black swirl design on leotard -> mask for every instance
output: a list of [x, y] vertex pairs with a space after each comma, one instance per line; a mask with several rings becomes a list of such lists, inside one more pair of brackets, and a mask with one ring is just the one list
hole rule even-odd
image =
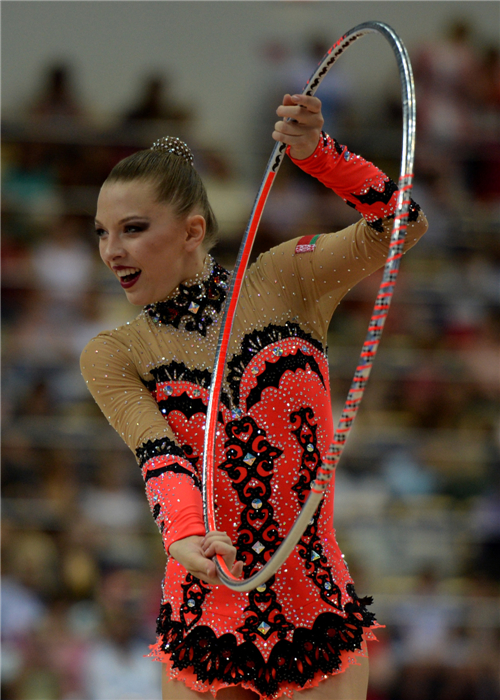
[[[305, 340], [318, 350], [323, 355], [325, 351], [323, 345], [310, 334], [305, 332], [297, 323], [287, 322], [283, 325], [270, 324], [261, 330], [255, 330], [245, 336], [241, 344], [241, 350], [239, 354], [234, 356], [228, 364], [228, 381], [234, 405], [239, 406], [240, 402], [240, 382], [246, 367], [256, 355], [266, 347], [283, 339], [296, 337]], [[269, 365], [268, 374], [264, 371], [258, 381], [261, 388], [257, 388], [250, 401], [252, 405], [260, 399], [260, 394], [265, 386], [278, 386], [280, 378], [286, 369], [294, 369], [305, 366], [307, 360], [313, 371], [317, 373], [324, 386], [324, 380], [315, 359], [309, 356], [305, 360], [300, 351], [298, 356], [286, 356], [281, 364], [274, 363]]]
[[[332, 571], [327, 562], [318, 532], [321, 512], [323, 503], [322, 501], [297, 545], [297, 551], [304, 562], [308, 578], [312, 580], [318, 589], [322, 600], [338, 610], [342, 610], [341, 599], [341, 591], [333, 578]], [[316, 434], [317, 426], [313, 423], [314, 413], [311, 408], [303, 408], [298, 411], [293, 412], [290, 417], [291, 424], [295, 427], [292, 431], [303, 451], [302, 453], [299, 479], [291, 489], [296, 492], [300, 505], [303, 506], [309, 494], [311, 483], [315, 479], [317, 470], [321, 463], [321, 459], [317, 444]]]
[[[244, 507], [240, 515], [240, 523], [237, 542], [238, 558], [244, 562], [243, 575], [248, 578], [270, 559], [282, 541], [272, 505], [270, 501], [274, 462], [282, 454], [282, 450], [270, 444], [266, 438], [266, 434], [251, 417], [232, 421], [225, 426], [228, 439], [225, 443], [226, 459], [218, 468], [226, 472], [232, 481], [232, 485]], [[250, 613], [246, 618], [243, 625], [237, 629], [247, 641], [254, 641], [257, 634], [266, 639], [276, 632], [279, 639], [284, 639], [289, 631], [293, 630], [294, 625], [286, 620], [272, 586], [275, 579], [274, 575], [264, 584], [248, 593], [249, 605], [244, 609]]]

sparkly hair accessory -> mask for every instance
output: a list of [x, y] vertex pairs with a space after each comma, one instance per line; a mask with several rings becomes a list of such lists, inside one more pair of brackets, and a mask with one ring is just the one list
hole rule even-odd
[[177, 137], [168, 136], [164, 136], [153, 143], [150, 150], [166, 153], [172, 153], [183, 158], [192, 165], [194, 160], [193, 154], [187, 145]]

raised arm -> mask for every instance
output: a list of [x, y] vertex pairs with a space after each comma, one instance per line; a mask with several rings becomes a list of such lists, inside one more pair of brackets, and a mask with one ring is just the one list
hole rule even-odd
[[[359, 156], [354, 154], [322, 130], [324, 120], [321, 111], [321, 102], [317, 97], [300, 95], [285, 95], [282, 105], [277, 109], [277, 114], [284, 118], [275, 124], [273, 139], [288, 144], [287, 153], [296, 165], [342, 197], [347, 204], [358, 211], [375, 231], [382, 233], [388, 229], [396, 208], [398, 193], [397, 184], [372, 163]], [[419, 217], [420, 207], [412, 199], [410, 207], [409, 222], [416, 222]], [[422, 234], [426, 228], [425, 217], [422, 217]]]
[[[289, 295], [290, 307], [313, 327], [319, 338], [325, 342], [331, 316], [342, 297], [361, 280], [383, 266], [388, 254], [392, 224], [398, 196], [398, 186], [375, 165], [354, 154], [322, 131], [323, 121], [320, 101], [317, 97], [285, 95], [277, 114], [283, 119], [275, 124], [273, 139], [287, 144], [287, 154], [296, 165], [331, 189], [361, 214], [361, 220], [341, 231], [310, 236], [282, 244], [261, 261], [260, 267], [268, 266], [271, 277], [282, 279], [284, 293]], [[410, 249], [427, 230], [427, 219], [413, 199], [410, 208], [404, 251]]]

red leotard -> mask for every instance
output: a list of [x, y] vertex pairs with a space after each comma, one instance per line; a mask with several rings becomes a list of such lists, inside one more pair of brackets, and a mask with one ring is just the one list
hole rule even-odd
[[[216, 528], [228, 532], [244, 564], [244, 577], [251, 575], [271, 556], [289, 530], [305, 500], [315, 471], [333, 436], [326, 342], [329, 321], [342, 296], [357, 282], [384, 264], [391, 231], [363, 220], [340, 232], [289, 241], [264, 254], [247, 270], [236, 314], [223, 392], [221, 397], [216, 452]], [[333, 532], [333, 483], [291, 557], [266, 584], [249, 593], [236, 593], [222, 586], [211, 586], [193, 577], [174, 559], [167, 559], [157, 636], [151, 655], [167, 665], [170, 677], [180, 679], [196, 691], [212, 691], [239, 683], [258, 692], [261, 698], [291, 697], [295, 690], [314, 686], [329, 675], [341, 672], [363, 652], [363, 641], [373, 637], [371, 629], [379, 626], [365, 607], [369, 600], [359, 600]], [[204, 535], [200, 487], [204, 426], [211, 374], [229, 274], [207, 256], [203, 273], [179, 286], [166, 300], [146, 307], [131, 324], [100, 334], [88, 344], [82, 355], [82, 372], [93, 395], [108, 419], [135, 453], [142, 470], [151, 509], [163, 537], [166, 552], [172, 542], [190, 535]], [[426, 219], [420, 213], [409, 227], [407, 249], [426, 231]]]

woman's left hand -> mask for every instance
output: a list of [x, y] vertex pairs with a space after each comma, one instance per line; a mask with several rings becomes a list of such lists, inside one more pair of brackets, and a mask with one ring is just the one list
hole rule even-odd
[[321, 102], [317, 97], [302, 95], [292, 95], [286, 94], [283, 99], [283, 103], [276, 111], [277, 115], [284, 119], [276, 123], [272, 136], [274, 140], [283, 142], [290, 146], [290, 155], [294, 158], [300, 160], [308, 158], [316, 149], [324, 122], [321, 110]]

